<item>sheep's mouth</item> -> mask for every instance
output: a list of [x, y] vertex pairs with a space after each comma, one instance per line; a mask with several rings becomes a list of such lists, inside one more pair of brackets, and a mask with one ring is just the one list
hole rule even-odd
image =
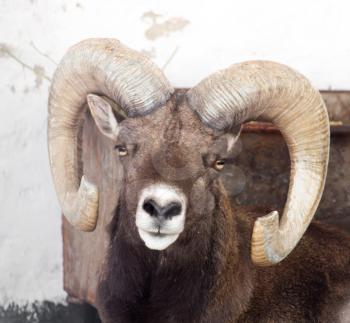
[[138, 232], [140, 236], [140, 237], [148, 248], [154, 250], [163, 250], [165, 249], [175, 242], [179, 236], [181, 232], [173, 233], [172, 234], [168, 233], [162, 233], [160, 230], [156, 232], [154, 231], [147, 231], [143, 229], [139, 228], [138, 227]]
[[170, 234], [165, 234], [160, 232], [160, 231], [156, 232], [149, 232], [147, 233], [153, 237], [157, 237], [161, 238]]

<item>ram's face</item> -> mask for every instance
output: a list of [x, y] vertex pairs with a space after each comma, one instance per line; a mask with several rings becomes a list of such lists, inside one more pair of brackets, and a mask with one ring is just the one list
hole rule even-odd
[[[203, 125], [198, 118], [188, 107], [186, 103], [181, 100], [177, 103], [169, 103], [165, 106], [144, 117], [128, 118], [118, 124], [118, 130], [112, 138], [115, 142], [115, 154], [123, 166], [123, 183], [121, 195], [121, 207], [126, 208], [128, 212], [123, 212], [123, 216], [129, 216], [123, 222], [130, 230], [134, 230], [137, 237], [142, 239], [147, 247], [151, 249], [162, 250], [174, 243], [181, 235], [185, 237], [184, 231], [192, 231], [200, 221], [208, 221], [215, 204], [212, 188], [212, 184], [222, 169], [235, 140], [235, 136], [216, 133]], [[96, 109], [101, 108], [101, 99], [89, 100], [97, 124], [103, 133], [113, 132], [113, 116], [107, 113], [108, 118], [101, 122], [101, 118], [97, 117]]]

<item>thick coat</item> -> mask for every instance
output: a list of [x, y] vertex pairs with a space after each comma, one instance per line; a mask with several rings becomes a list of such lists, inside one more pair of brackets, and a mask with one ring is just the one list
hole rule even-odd
[[215, 215], [210, 222], [208, 229], [197, 234], [193, 232], [183, 245], [175, 244], [163, 251], [152, 251], [141, 244], [136, 246], [129, 243], [123, 224], [121, 209], [116, 212], [120, 220], [115, 222], [111, 230], [113, 238], [110, 249], [107, 271], [99, 289], [99, 310], [104, 323], [130, 322], [159, 323], [199, 322], [203, 323], [264, 322], [350, 322], [350, 239], [348, 235], [327, 225], [315, 222], [311, 225], [297, 247], [287, 259], [273, 267], [256, 267], [250, 260], [250, 241], [254, 219], [262, 214], [266, 214], [266, 209], [231, 208], [221, 187], [215, 187], [217, 200]]

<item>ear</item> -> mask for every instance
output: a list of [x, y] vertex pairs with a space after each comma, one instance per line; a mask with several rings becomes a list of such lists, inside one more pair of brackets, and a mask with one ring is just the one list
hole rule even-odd
[[241, 133], [242, 127], [243, 126], [239, 125], [230, 130], [230, 132], [226, 134], [225, 135], [227, 142], [227, 152], [231, 151], [234, 145], [237, 141]]
[[119, 132], [119, 128], [118, 123], [113, 113], [111, 105], [107, 101], [96, 95], [92, 94], [87, 94], [87, 100], [91, 113], [98, 128], [102, 134], [113, 140], [116, 140]]

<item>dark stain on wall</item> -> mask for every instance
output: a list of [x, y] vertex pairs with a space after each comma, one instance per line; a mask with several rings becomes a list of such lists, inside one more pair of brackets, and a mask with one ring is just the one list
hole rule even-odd
[[29, 305], [23, 306], [12, 304], [6, 307], [0, 307], [0, 323], [101, 323], [95, 308], [86, 304], [76, 304], [68, 303], [67, 305], [61, 304], [57, 304], [50, 302], [44, 302], [42, 303], [34, 303]]

